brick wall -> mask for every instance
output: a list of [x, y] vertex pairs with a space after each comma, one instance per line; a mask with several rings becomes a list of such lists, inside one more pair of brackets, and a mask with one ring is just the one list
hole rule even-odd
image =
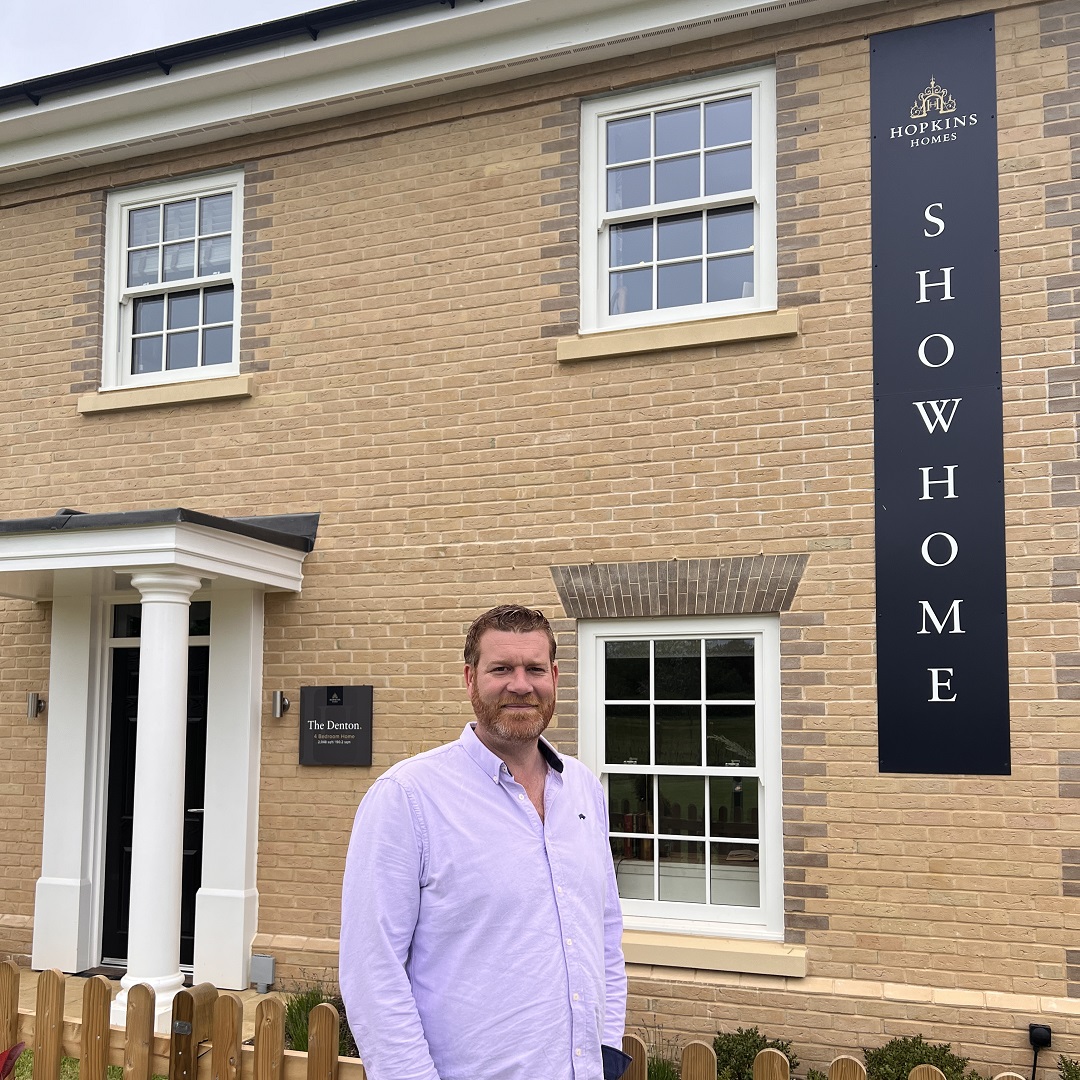
[[[1056, 1048], [1080, 1053], [1074, 881], [1080, 837], [1070, 789], [1079, 741], [1073, 687], [1080, 641], [1075, 599], [1076, 511], [1066, 479], [1076, 472], [1075, 321], [1061, 295], [1074, 271], [1074, 214], [1062, 204], [1076, 161], [1075, 123], [1059, 114], [1077, 64], [1060, 5], [1002, 4], [998, 21], [1003, 346], [1014, 768], [1011, 778], [895, 777], [876, 771], [867, 33], [980, 10], [971, 2], [889, 4], [652, 52], [472, 93], [0, 189], [0, 432], [11, 452], [0, 460], [1, 514], [181, 505], [227, 515], [321, 511], [318, 545], [306, 563], [303, 595], [267, 598], [264, 687], [295, 693], [300, 683], [361, 682], [375, 685], [374, 767], [371, 772], [297, 767], [297, 711], [263, 722], [257, 950], [275, 952], [284, 978], [333, 973], [341, 871], [355, 804], [372, 777], [400, 757], [454, 738], [467, 718], [459, 646], [472, 615], [503, 599], [521, 599], [556, 614], [565, 696], [552, 737], [566, 750], [576, 748], [574, 627], [552, 579], [552, 566], [802, 556], [806, 569], [782, 628], [787, 940], [807, 945], [809, 977], [800, 981], [634, 968], [632, 1018], [691, 1035], [752, 1024], [795, 1039], [807, 1065], [911, 1031], [951, 1040], [987, 1069], [1025, 1064], [1027, 1020], [1053, 1015]], [[800, 312], [796, 339], [723, 344], [559, 366], [555, 341], [577, 330], [577, 102], [591, 94], [771, 59], [778, 76], [778, 245], [780, 305]], [[92, 382], [101, 314], [100, 215], [107, 187], [238, 164], [246, 168], [243, 365], [257, 377], [252, 399], [80, 416], [74, 400]], [[0, 950], [26, 953], [39, 855], [44, 729], [22, 719], [26, 690], [41, 687], [49, 662], [47, 610], [12, 602], [0, 631], [0, 750], [15, 779], [0, 788], [0, 848], [19, 869], [0, 886]]]

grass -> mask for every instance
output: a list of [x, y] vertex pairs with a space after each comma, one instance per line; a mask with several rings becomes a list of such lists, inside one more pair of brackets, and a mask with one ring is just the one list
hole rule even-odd
[[[9, 1080], [31, 1080], [33, 1055], [33, 1051], [27, 1048], [20, 1056]], [[79, 1059], [68, 1057], [62, 1057], [60, 1065], [59, 1080], [79, 1080]], [[106, 1069], [106, 1080], [123, 1080], [124, 1071], [122, 1066], [110, 1065]], [[167, 1078], [155, 1076], [152, 1080], [167, 1080]]]

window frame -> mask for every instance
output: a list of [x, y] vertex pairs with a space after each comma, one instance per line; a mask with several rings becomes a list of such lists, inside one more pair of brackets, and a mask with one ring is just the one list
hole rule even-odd
[[[101, 377], [101, 391], [128, 389], [233, 377], [239, 374], [243, 232], [243, 171], [222, 172], [119, 189], [109, 193], [106, 214], [104, 326]], [[226, 193], [232, 195], [230, 231], [230, 268], [227, 272], [137, 286], [126, 285], [129, 212], [147, 206]], [[171, 370], [159, 371], [136, 375], [129, 369], [135, 299], [210, 288], [231, 284], [233, 292], [232, 342], [230, 362]]]
[[[665, 325], [705, 319], [777, 310], [776, 208], [776, 106], [775, 69], [771, 66], [746, 69], [582, 102], [580, 211], [581, 229], [580, 258], [580, 333]], [[752, 139], [753, 185], [750, 191], [642, 207], [636, 216], [655, 220], [692, 212], [752, 202], [756, 208], [754, 243], [755, 295], [751, 297], [609, 315], [609, 272], [610, 225], [634, 218], [634, 211], [606, 211], [606, 175], [605, 122], [654, 109], [667, 109], [720, 97], [748, 94], [752, 97]]]
[[[756, 768], [739, 767], [740, 776], [756, 775], [759, 782], [759, 873], [760, 905], [755, 908], [658, 900], [621, 899], [624, 921], [628, 929], [778, 941], [784, 940], [783, 802], [781, 753], [779, 617], [775, 615], [753, 615], [583, 620], [578, 623], [580, 678], [579, 721], [579, 752], [581, 759], [599, 776], [607, 795], [610, 774], [605, 765], [604, 685], [604, 648], [606, 641], [723, 637], [752, 638], [755, 642], [755, 732], [757, 743]], [[649, 766], [650, 776], [666, 770], [684, 775], [690, 770], [705, 777], [733, 775], [733, 769], [721, 766]]]

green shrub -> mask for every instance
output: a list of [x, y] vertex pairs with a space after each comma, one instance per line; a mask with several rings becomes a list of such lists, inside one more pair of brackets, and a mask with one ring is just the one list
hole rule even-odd
[[983, 1080], [977, 1070], [968, 1070], [968, 1059], [952, 1052], [950, 1044], [929, 1044], [919, 1036], [893, 1039], [880, 1048], [872, 1050], [863, 1049], [868, 1080], [906, 1080], [912, 1068], [922, 1064], [932, 1064], [943, 1072], [947, 1080]]
[[1061, 1055], [1058, 1062], [1058, 1071], [1060, 1080], [1080, 1080], [1080, 1060]]
[[739, 1028], [735, 1033], [717, 1033], [713, 1045], [717, 1058], [717, 1070], [718, 1080], [752, 1080], [754, 1058], [762, 1049], [771, 1048], [778, 1050], [788, 1058], [792, 1074], [798, 1068], [799, 1060], [792, 1048], [790, 1041], [768, 1039], [755, 1027], [748, 1029]]
[[344, 1003], [337, 989], [331, 991], [317, 984], [285, 995], [285, 1040], [287, 1048], [299, 1051], [306, 1051], [308, 1047], [308, 1018], [311, 1011], [318, 1005], [325, 1002], [335, 1006], [340, 1017], [339, 1036], [339, 1056], [359, 1057], [355, 1041], [347, 1021]]
[[827, 1074], [819, 1070], [811, 1068], [807, 1072], [806, 1080], [827, 1080]]

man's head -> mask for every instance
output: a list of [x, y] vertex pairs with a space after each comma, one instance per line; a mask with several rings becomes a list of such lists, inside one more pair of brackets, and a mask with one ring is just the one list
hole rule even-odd
[[554, 712], [558, 670], [555, 662], [555, 641], [549, 623], [540, 611], [516, 605], [502, 605], [485, 613], [475, 620], [468, 632], [464, 651], [466, 684], [478, 723], [478, 732], [484, 742], [504, 744], [535, 741], [547, 726]]

